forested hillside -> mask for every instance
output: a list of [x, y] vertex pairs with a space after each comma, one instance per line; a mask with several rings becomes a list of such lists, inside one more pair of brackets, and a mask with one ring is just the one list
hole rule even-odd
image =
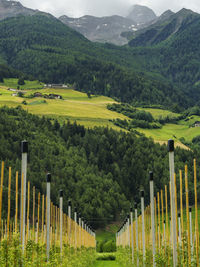
[[[52, 173], [52, 199], [54, 203], [58, 203], [59, 191], [62, 187], [64, 191], [65, 209], [66, 211], [68, 198], [73, 200], [73, 205], [78, 207], [79, 212], [95, 227], [102, 226], [109, 221], [119, 219], [120, 213], [123, 217], [129, 207], [129, 202], [139, 201], [139, 192], [141, 187], [145, 189], [145, 198], [148, 204], [149, 196], [149, 183], [148, 172], [153, 169], [155, 176], [155, 190], [160, 190], [169, 180], [168, 153], [165, 145], [161, 146], [148, 139], [143, 136], [140, 137], [133, 133], [118, 132], [104, 128], [96, 128], [88, 130], [81, 126], [69, 123], [61, 125], [56, 121], [52, 124], [49, 119], [41, 118], [27, 113], [20, 108], [12, 109], [3, 106], [0, 110], [0, 160], [5, 160], [6, 168], [8, 172], [8, 165], [13, 167], [13, 178], [14, 176], [14, 171], [21, 169], [20, 140], [25, 139], [29, 141], [28, 172], [28, 180], [42, 193], [46, 193], [46, 174], [48, 171]], [[185, 162], [191, 167], [194, 155], [199, 156], [195, 153], [177, 148], [175, 152], [176, 170], [183, 169]], [[5, 184], [7, 184], [8, 174], [5, 175]], [[12, 185], [12, 191], [15, 188], [14, 179]], [[192, 169], [190, 169], [190, 177], [192, 177]], [[6, 193], [2, 196], [6, 199]], [[14, 201], [14, 193], [12, 197]]]
[[[158, 22], [143, 30], [132, 40], [128, 43], [132, 47], [140, 47], [139, 51], [143, 45], [145, 56], [144, 62], [147, 65], [143, 68], [159, 73], [164, 77], [168, 78], [175, 85], [182, 89], [187, 98], [196, 97], [196, 101], [199, 105], [200, 93], [200, 57], [199, 48], [200, 36], [199, 32], [200, 22], [200, 15], [191, 11], [191, 10], [182, 9], [181, 11], [171, 16], [164, 22]], [[156, 56], [152, 63], [152, 59], [149, 52], [150, 47]]]
[[29, 78], [34, 77], [42, 81], [50, 83], [70, 83], [80, 90], [89, 91], [95, 94], [101, 94], [109, 96], [116, 97], [125, 102], [147, 104], [161, 104], [169, 108], [176, 104], [187, 107], [194, 104], [194, 98], [190, 97], [186, 98], [184, 93], [170, 82], [161, 77], [162, 76], [137, 71], [142, 69], [144, 53], [140, 51], [135, 51], [129, 48], [119, 48], [112, 45], [107, 45], [93, 44], [81, 35], [54, 18], [36, 15], [32, 17], [19, 17], [7, 19], [0, 23], [0, 57], [2, 62], [26, 74]]

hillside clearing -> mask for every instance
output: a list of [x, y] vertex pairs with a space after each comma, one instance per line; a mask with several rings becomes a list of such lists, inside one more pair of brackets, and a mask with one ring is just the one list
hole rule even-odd
[[[54, 94], [61, 95], [63, 99], [46, 99], [42, 97], [26, 98], [22, 98], [17, 96], [13, 96], [14, 91], [9, 91], [7, 87], [0, 87], [0, 106], [6, 105], [10, 107], [15, 107], [20, 105], [26, 110], [34, 114], [41, 115], [45, 115], [49, 117], [58, 119], [60, 121], [64, 121], [68, 120], [73, 121], [78, 121], [78, 123], [87, 127], [102, 126], [108, 127], [112, 127], [113, 129], [120, 130], [120, 128], [114, 125], [110, 120], [118, 118], [127, 119], [126, 116], [110, 111], [106, 108], [107, 104], [114, 103], [115, 101], [109, 97], [99, 96], [93, 96], [90, 98], [88, 98], [87, 94], [70, 89], [40, 89], [39, 92], [43, 94]], [[25, 90], [25, 96], [29, 96], [39, 91], [37, 90]], [[24, 101], [26, 101], [26, 105], [21, 104]]]

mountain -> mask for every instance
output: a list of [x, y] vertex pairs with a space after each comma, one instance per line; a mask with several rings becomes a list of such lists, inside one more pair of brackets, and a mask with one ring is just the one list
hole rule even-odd
[[133, 31], [137, 30], [136, 24], [133, 20], [119, 16], [115, 15], [113, 16], [103, 17], [85, 16], [78, 18], [72, 18], [65, 16], [61, 16], [59, 19], [65, 24], [74, 29], [82, 34], [88, 39], [95, 42], [101, 42], [106, 43], [104, 42], [112, 43], [118, 45], [122, 45], [127, 43], [127, 39], [121, 36], [121, 32], [126, 31]]
[[168, 10], [164, 12], [164, 13], [157, 17], [153, 20], [146, 24], [143, 24], [140, 26], [137, 25], [138, 29], [139, 30], [134, 32], [132, 31], [122, 32], [121, 35], [123, 37], [130, 41], [131, 40], [142, 33], [145, 33], [147, 29], [150, 29], [156, 25], [161, 26], [163, 26], [163, 23], [169, 19], [173, 14], [174, 16], [174, 12], [170, 11], [172, 10]]
[[132, 20], [136, 22], [139, 27], [140, 24], [140, 26], [148, 23], [152, 21], [156, 20], [157, 17], [153, 10], [145, 6], [138, 5], [134, 5], [131, 9], [131, 10], [128, 15], [127, 18]]
[[79, 33], [65, 25], [55, 18], [49, 18], [39, 15], [33, 16], [19, 16], [15, 18], [10, 18], [0, 22], [0, 58], [4, 59], [4, 63], [15, 69], [19, 70], [25, 74], [38, 79], [47, 83], [69, 83], [79, 90], [118, 98], [124, 102], [150, 104], [160, 104], [168, 107], [176, 104], [188, 106], [194, 101], [190, 98], [185, 98], [181, 91], [173, 86], [171, 83], [162, 77], [142, 71], [138, 72], [133, 66], [140, 66], [143, 61], [129, 48], [121, 48], [113, 45], [92, 43]]
[[59, 18], [62, 22], [84, 35], [88, 39], [94, 42], [111, 43], [118, 45], [123, 45], [128, 43], [127, 38], [120, 34], [123, 32], [130, 32], [132, 33], [146, 26], [153, 20], [157, 18], [155, 14], [152, 10], [144, 6], [136, 5], [131, 8], [128, 16], [124, 17], [116, 15], [104, 17], [85, 16], [78, 18], [71, 18], [64, 15]]
[[175, 13], [170, 10], [168, 10], [163, 13], [158, 17], [157, 18], [154, 22], [154, 23], [160, 21], [158, 22], [162, 21], [165, 21], [171, 17], [171, 16], [175, 14]]
[[133, 47], [138, 46], [147, 46], [157, 44], [170, 38], [174, 35], [178, 35], [182, 30], [187, 28], [192, 22], [198, 18], [200, 18], [200, 15], [190, 10], [184, 9], [183, 9], [178, 12], [174, 14], [172, 12], [168, 11], [163, 14], [156, 22], [149, 26], [143, 29], [138, 31], [135, 35], [134, 39], [129, 42], [129, 45]]
[[30, 16], [28, 15], [42, 14], [48, 16], [52, 16], [49, 14], [44, 12], [40, 12], [40, 11], [27, 8], [23, 6], [20, 2], [14, 1], [0, 0], [0, 20], [10, 17], [14, 17], [19, 15]]
[[[143, 51], [143, 55], [144, 69], [152, 72], [160, 73], [164, 77], [171, 81], [175, 85], [182, 89], [187, 98], [193, 97], [196, 98], [196, 104], [199, 104], [200, 94], [200, 54], [199, 50], [200, 36], [199, 27], [200, 29], [200, 15], [190, 10], [183, 9], [168, 18], [164, 23], [159, 21], [144, 29], [138, 32], [134, 39], [129, 42], [129, 46], [135, 49], [137, 46], [137, 51]], [[155, 55], [153, 58], [151, 54]]]

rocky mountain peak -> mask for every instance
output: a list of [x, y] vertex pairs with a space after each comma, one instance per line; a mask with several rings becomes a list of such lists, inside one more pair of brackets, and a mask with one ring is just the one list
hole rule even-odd
[[133, 5], [131, 9], [127, 17], [127, 18], [131, 19], [137, 23], [138, 24], [145, 24], [156, 19], [157, 17], [153, 10], [145, 6], [139, 5]]

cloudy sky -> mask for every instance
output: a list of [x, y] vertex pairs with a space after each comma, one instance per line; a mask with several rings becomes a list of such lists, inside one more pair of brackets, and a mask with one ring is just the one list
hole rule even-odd
[[131, 5], [136, 4], [145, 5], [153, 9], [157, 15], [158, 15], [167, 10], [167, 9], [171, 9], [173, 11], [177, 11], [184, 7], [200, 13], [200, 4], [199, 0], [149, 0], [151, 1], [145, 0], [19, 0], [24, 6], [36, 9], [51, 13], [56, 16], [65, 15], [63, 14], [73, 17], [79, 17], [88, 14], [88, 15], [101, 16], [114, 15], [112, 14], [126, 15], [127, 11]]

